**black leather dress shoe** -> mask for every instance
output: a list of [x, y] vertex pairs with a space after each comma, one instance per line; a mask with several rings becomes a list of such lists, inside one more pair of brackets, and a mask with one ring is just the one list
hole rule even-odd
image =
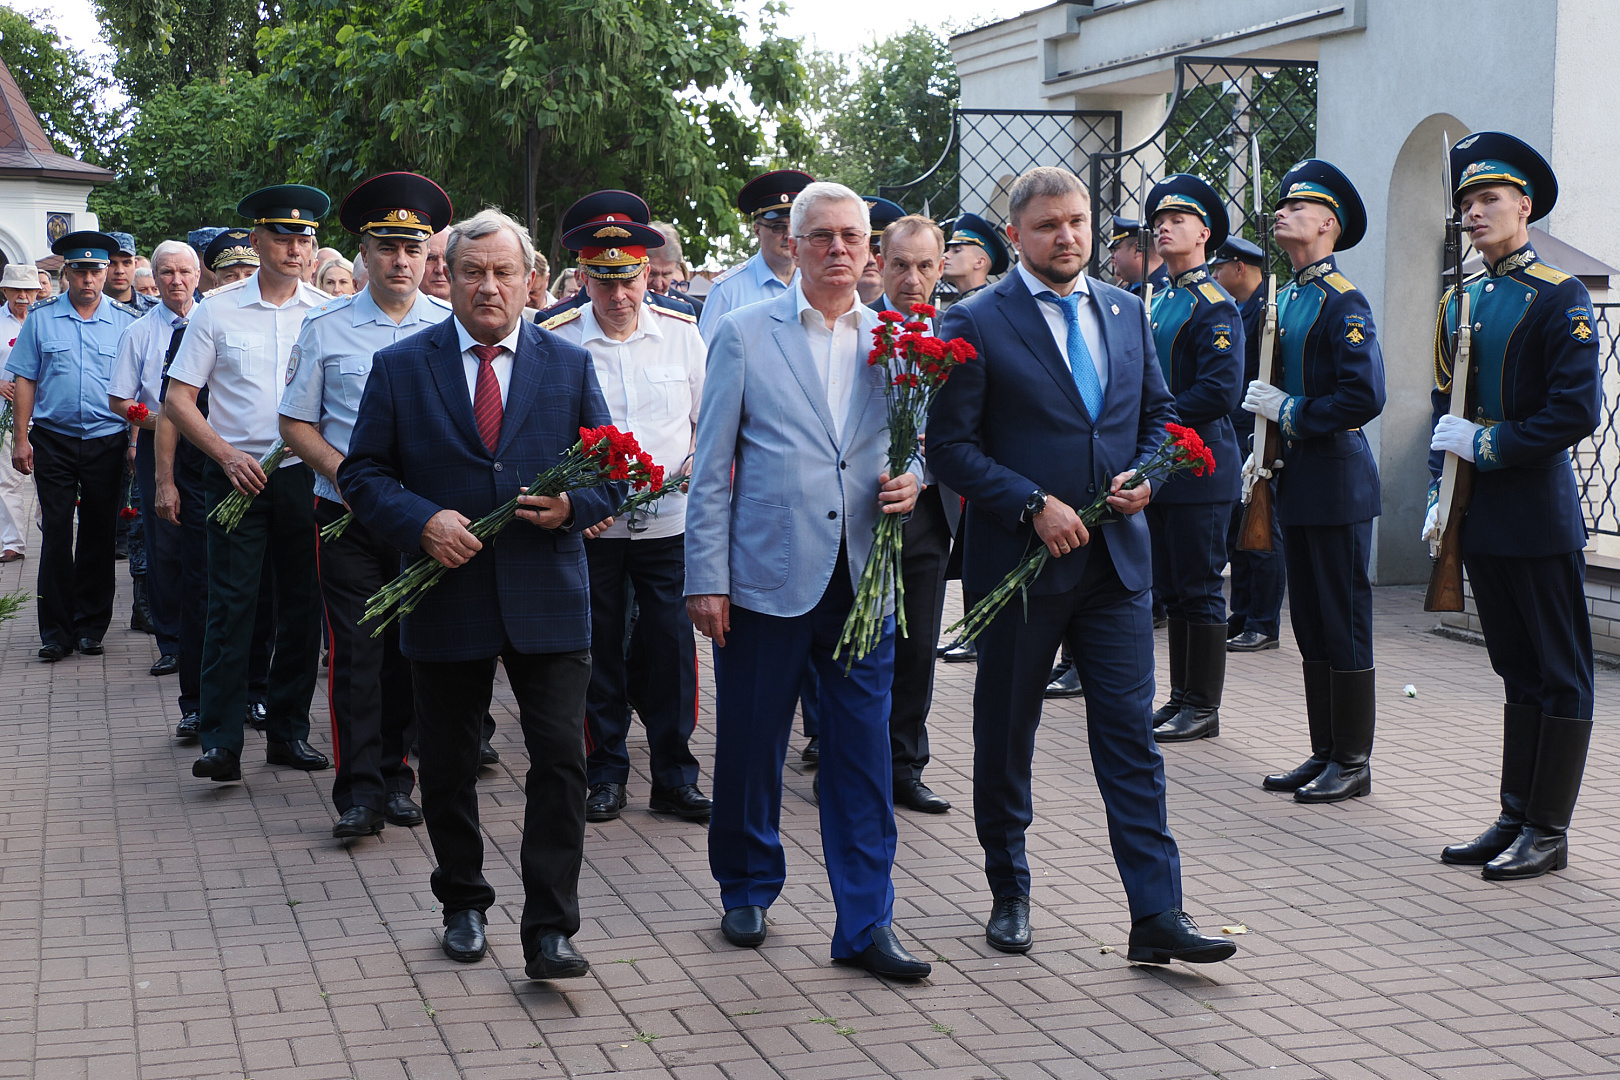
[[253, 703], [248, 706], [246, 713], [246, 723], [255, 730], [262, 732], [267, 729], [267, 706], [263, 703]]
[[926, 979], [931, 973], [931, 965], [914, 957], [902, 946], [892, 928], [885, 926], [872, 929], [872, 944], [854, 957], [834, 958], [834, 963], [859, 968], [881, 977], [903, 980]]
[[590, 964], [576, 949], [569, 938], [560, 932], [551, 932], [541, 936], [538, 954], [526, 962], [525, 973], [530, 980], [549, 980], [582, 977], [590, 971]]
[[422, 810], [408, 795], [396, 792], [387, 797], [383, 814], [384, 819], [391, 824], [404, 827], [413, 827], [423, 824], [424, 818]]
[[104, 648], [101, 642], [87, 637], [78, 639], [77, 644], [78, 651], [85, 655], [91, 656], [102, 655], [104, 652]]
[[72, 647], [59, 644], [51, 643], [43, 646], [39, 649], [38, 656], [48, 662], [55, 662], [70, 656], [73, 651]]
[[617, 819], [627, 804], [625, 785], [609, 782], [602, 782], [590, 786], [586, 803], [586, 822], [604, 822]]
[[318, 771], [330, 767], [330, 760], [303, 740], [294, 740], [286, 742], [267, 741], [266, 759], [268, 764], [286, 766], [307, 771]]
[[977, 649], [975, 641], [966, 643], [956, 643], [946, 647], [939, 656], [947, 663], [971, 663], [977, 661]]
[[1126, 959], [1132, 962], [1152, 964], [1168, 964], [1172, 959], [1190, 963], [1211, 963], [1223, 961], [1235, 954], [1238, 946], [1227, 938], [1202, 936], [1193, 920], [1180, 909], [1172, 909], [1133, 922]]
[[368, 807], [355, 806], [344, 812], [333, 827], [332, 834], [334, 838], [352, 838], [379, 834], [384, 827], [385, 821], [383, 815]]
[[951, 807], [949, 801], [933, 792], [918, 778], [894, 782], [894, 797], [895, 803], [923, 813], [938, 814], [948, 812]]
[[1070, 664], [1048, 682], [1044, 692], [1045, 698], [1070, 698], [1083, 695], [1083, 687], [1075, 665]]
[[1225, 647], [1228, 652], [1256, 652], [1277, 649], [1281, 646], [1277, 636], [1266, 636], [1256, 631], [1248, 630], [1226, 639]]
[[475, 909], [465, 909], [451, 914], [446, 918], [441, 947], [446, 956], [455, 961], [463, 963], [476, 962], [485, 956], [487, 949], [485, 930], [486, 919], [483, 913]]
[[175, 735], [179, 740], [193, 740], [198, 738], [200, 734], [200, 713], [194, 711], [185, 714], [176, 726]]
[[500, 763], [500, 757], [498, 753], [493, 747], [489, 739], [481, 739], [479, 762], [480, 767], [490, 767]]
[[712, 801], [702, 794], [694, 783], [673, 788], [653, 788], [649, 803], [649, 810], [654, 813], [673, 814], [689, 821], [704, 822], [709, 821], [712, 811]]
[[1030, 898], [1026, 895], [996, 898], [986, 926], [986, 940], [993, 948], [1006, 953], [1020, 954], [1028, 952], [1033, 941], [1030, 920]]
[[801, 761], [808, 767], [819, 767], [819, 736], [810, 736], [801, 753]]
[[238, 781], [242, 779], [239, 753], [228, 749], [216, 747], [203, 753], [193, 764], [192, 771], [195, 777], [208, 778], [217, 782]]
[[739, 947], [756, 947], [763, 943], [767, 935], [764, 906], [746, 905], [726, 910], [721, 922], [721, 932], [728, 942]]
[[179, 665], [178, 655], [174, 654], [167, 654], [160, 657], [149, 669], [149, 676], [164, 676], [176, 673]]

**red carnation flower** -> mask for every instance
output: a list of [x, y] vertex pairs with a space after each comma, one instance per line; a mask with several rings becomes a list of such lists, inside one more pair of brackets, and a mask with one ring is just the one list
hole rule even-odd
[[130, 405], [126, 411], [127, 418], [133, 421], [138, 421], [146, 419], [150, 414], [150, 410], [143, 404], [139, 402], [135, 402]]
[[936, 316], [937, 310], [934, 306], [926, 303], [918, 303], [912, 305], [910, 310], [914, 313], [927, 318], [932, 318]]
[[903, 324], [906, 330], [919, 334], [927, 332], [929, 328], [926, 323], [919, 321], [908, 321]]
[[136, 518], [139, 512], [131, 506], [124, 506], [119, 512], [120, 517], [127, 520]]
[[888, 323], [903, 322], [905, 317], [898, 312], [889, 310], [878, 313], [878, 317], [883, 322]]

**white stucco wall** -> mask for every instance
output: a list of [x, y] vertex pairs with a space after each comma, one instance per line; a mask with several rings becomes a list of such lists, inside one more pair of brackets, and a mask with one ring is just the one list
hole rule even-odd
[[65, 182], [10, 178], [0, 178], [0, 250], [4, 251], [8, 262], [32, 262], [51, 253], [46, 231], [47, 212], [72, 213], [74, 230], [99, 229], [98, 217], [86, 208], [92, 185]]

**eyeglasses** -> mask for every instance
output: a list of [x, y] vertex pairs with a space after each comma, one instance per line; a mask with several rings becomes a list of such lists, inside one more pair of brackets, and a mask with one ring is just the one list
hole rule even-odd
[[779, 236], [785, 234], [789, 227], [789, 222], [785, 220], [771, 221], [762, 221], [756, 222], [756, 225], [762, 227], [770, 232]]
[[798, 234], [795, 238], [807, 243], [813, 248], [825, 250], [830, 248], [835, 237], [847, 248], [855, 249], [866, 246], [870, 233], [866, 231], [845, 230], [837, 233], [827, 230], [816, 230], [806, 234]]

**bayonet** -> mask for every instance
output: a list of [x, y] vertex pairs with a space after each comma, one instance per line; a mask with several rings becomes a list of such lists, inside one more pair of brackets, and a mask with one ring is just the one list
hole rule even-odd
[[[1245, 464], [1242, 479], [1242, 501], [1246, 508], [1240, 526], [1237, 546], [1241, 550], [1272, 551], [1273, 507], [1270, 480], [1283, 465], [1280, 435], [1276, 423], [1256, 414], [1251, 452]], [[1257, 136], [1250, 134], [1251, 162], [1255, 229], [1263, 251], [1266, 298], [1258, 356], [1257, 380], [1276, 385], [1275, 345], [1278, 320], [1276, 279], [1272, 260], [1270, 223], [1265, 212], [1261, 159]]]

